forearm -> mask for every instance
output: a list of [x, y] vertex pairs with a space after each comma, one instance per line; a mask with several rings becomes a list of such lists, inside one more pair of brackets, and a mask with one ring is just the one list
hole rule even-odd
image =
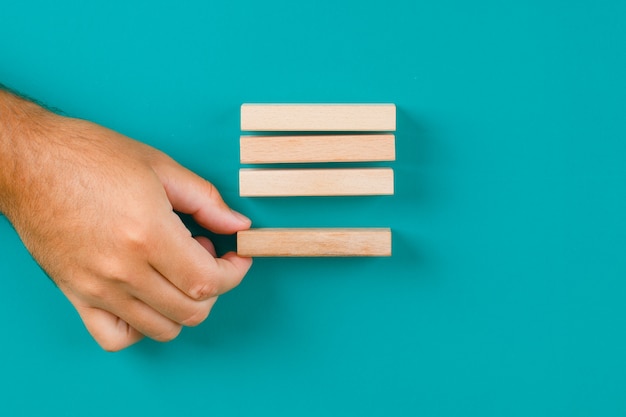
[[6, 90], [0, 89], [0, 211], [4, 213], [8, 210], [11, 191], [11, 179], [16, 176], [17, 162], [17, 153], [14, 147], [20, 142], [16, 137], [20, 118], [23, 113], [22, 109], [24, 106], [19, 98]]
[[34, 137], [33, 133], [41, 128], [42, 121], [46, 118], [47, 110], [4, 89], [0, 89], [0, 212], [7, 213], [15, 199], [15, 191], [25, 186], [22, 182], [24, 178], [19, 169], [28, 164], [27, 160], [29, 156], [28, 143]]

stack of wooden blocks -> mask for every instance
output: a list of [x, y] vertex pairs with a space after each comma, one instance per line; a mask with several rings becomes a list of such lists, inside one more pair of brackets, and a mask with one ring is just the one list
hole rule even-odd
[[[251, 132], [281, 132], [278, 136], [240, 136], [240, 162], [246, 164], [327, 163], [389, 161], [395, 160], [395, 137], [393, 133], [396, 128], [396, 109], [394, 104], [244, 104], [241, 108], [241, 130]], [[300, 168], [293, 169], [241, 168], [239, 177], [240, 195], [248, 197], [293, 196], [325, 196], [394, 195], [394, 174], [392, 168], [367, 167], [363, 168], [324, 168], [320, 169]], [[239, 232], [237, 236], [238, 255], [254, 257], [269, 256], [391, 256], [391, 232], [390, 228], [270, 229], [261, 228]]]

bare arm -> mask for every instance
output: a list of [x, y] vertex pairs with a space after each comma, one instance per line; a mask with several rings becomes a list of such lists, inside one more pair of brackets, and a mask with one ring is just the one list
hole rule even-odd
[[237, 285], [250, 267], [252, 259], [239, 257], [231, 252], [217, 259], [212, 243], [206, 238], [194, 239], [173, 210], [191, 214], [200, 225], [217, 233], [230, 234], [250, 227], [250, 220], [228, 208], [212, 185], [153, 148], [90, 122], [60, 116], [0, 89], [0, 209], [12, 223], [30, 252], [75, 307], [94, 338], [105, 350], [119, 350], [139, 340], [144, 335], [160, 341], [170, 340], [177, 336], [183, 325], [197, 325], [207, 317], [216, 297]]

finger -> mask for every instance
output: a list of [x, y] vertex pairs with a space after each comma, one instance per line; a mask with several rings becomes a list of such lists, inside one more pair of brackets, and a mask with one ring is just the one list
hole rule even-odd
[[[156, 239], [161, 238], [159, 244], [151, 248], [148, 254], [148, 262], [163, 276], [180, 290], [195, 300], [203, 300], [217, 296], [235, 287], [241, 281], [251, 265], [251, 259], [238, 257], [235, 253], [228, 254], [221, 258], [214, 258], [200, 242], [189, 237], [189, 232], [180, 220], [172, 216], [171, 220], [162, 227], [162, 235], [153, 237]], [[164, 241], [161, 236], [168, 236]]]
[[241, 276], [240, 283], [241, 280], [249, 270], [253, 262], [253, 259], [248, 257], [242, 257], [236, 254], [236, 252], [228, 252], [220, 258], [216, 258], [216, 260], [218, 267], [221, 271], [221, 274], [230, 275]]
[[208, 316], [215, 302], [217, 297], [210, 298], [206, 300], [198, 301], [191, 298], [176, 287], [159, 273], [151, 267], [149, 272], [143, 274], [142, 279], [128, 284], [127, 292], [133, 296], [172, 321], [185, 326], [196, 326], [203, 322]]
[[88, 295], [81, 295], [72, 292], [71, 296], [68, 296], [75, 306], [80, 306], [84, 311], [84, 307], [95, 308], [108, 312], [114, 316], [118, 317], [138, 332], [155, 340], [164, 342], [169, 341], [177, 337], [181, 330], [182, 326], [166, 317], [143, 302], [124, 291], [118, 289], [109, 294], [106, 298], [93, 297]]
[[130, 298], [124, 299], [119, 297], [111, 306], [111, 312], [125, 321], [131, 326], [144, 335], [161, 342], [165, 342], [170, 341], [177, 337], [182, 329], [181, 325], [169, 319], [138, 299]]
[[203, 236], [196, 236], [198, 237], [194, 237], [201, 245], [204, 249], [208, 251], [213, 257], [217, 257], [217, 254], [214, 245], [211, 240]]
[[249, 228], [251, 223], [249, 219], [241, 214], [229, 208], [223, 200], [217, 189], [209, 182], [167, 157], [162, 163], [158, 164], [154, 168], [164, 187], [170, 202], [175, 210], [191, 215], [201, 226], [216, 233], [230, 234]]
[[76, 308], [84, 323], [87, 329], [96, 342], [106, 351], [118, 351], [127, 347], [137, 342], [143, 338], [143, 335], [120, 318], [106, 311], [96, 308], [78, 305]]

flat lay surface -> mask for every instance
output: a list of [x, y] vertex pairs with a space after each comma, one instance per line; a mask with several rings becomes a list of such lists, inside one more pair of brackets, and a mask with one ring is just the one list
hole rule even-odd
[[[393, 256], [369, 258], [258, 258], [239, 287], [219, 298], [207, 321], [166, 344], [145, 340], [118, 353], [105, 353], [88, 334], [74, 308], [34, 262], [7, 220], [0, 216], [0, 310], [4, 334], [0, 352], [0, 415], [116, 416], [129, 415], [419, 416], [578, 416], [626, 414], [626, 81], [626, 2], [494, 1], [367, 1], [91, 2], [65, 0], [8, 2], [0, 10], [0, 82], [75, 117], [87, 119], [158, 148], [217, 186], [228, 205], [252, 218], [254, 228], [392, 228]], [[242, 197], [239, 193], [239, 169], [258, 167], [240, 163], [240, 112], [242, 103], [395, 103], [397, 112], [395, 161], [349, 163], [360, 168], [394, 168], [394, 195], [322, 197]], [[236, 238], [211, 236], [219, 253], [235, 249]], [[195, 235], [203, 231], [184, 217]]]

